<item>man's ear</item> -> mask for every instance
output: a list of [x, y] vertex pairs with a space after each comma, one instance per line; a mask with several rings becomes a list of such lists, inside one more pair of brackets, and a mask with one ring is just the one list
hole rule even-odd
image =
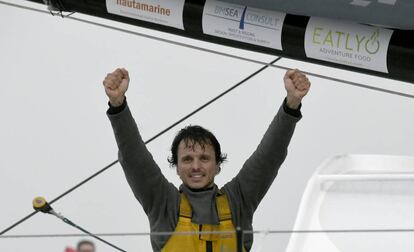
[[221, 172], [221, 168], [219, 164], [217, 164], [216, 167], [216, 175], [220, 173]]

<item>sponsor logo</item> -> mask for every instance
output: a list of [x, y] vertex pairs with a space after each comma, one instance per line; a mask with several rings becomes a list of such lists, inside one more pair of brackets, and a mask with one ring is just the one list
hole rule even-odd
[[[316, 45], [323, 45], [319, 50], [323, 53], [341, 55], [344, 57], [354, 57], [360, 60], [371, 61], [370, 55], [373, 55], [378, 53], [380, 49], [381, 45], [379, 41], [380, 31], [381, 30], [377, 29], [369, 36], [362, 34], [343, 31], [337, 30], [326, 29], [322, 27], [315, 27], [313, 30], [312, 43]], [[336, 51], [336, 49], [340, 49], [340, 51]], [[333, 49], [335, 50], [329, 50], [329, 48]]]
[[309, 21], [305, 36], [305, 50], [308, 57], [362, 68], [385, 72], [388, 72], [387, 65], [387, 53], [390, 39], [392, 35], [392, 30], [369, 26], [312, 17]]
[[140, 10], [145, 12], [154, 13], [164, 16], [170, 16], [171, 14], [171, 9], [162, 7], [161, 5], [154, 5], [143, 3], [133, 0], [116, 0], [116, 4], [121, 6], [130, 8]]
[[183, 20], [183, 12], [185, 0], [106, 0], [106, 6], [108, 13], [144, 21], [163, 25], [173, 27], [180, 29], [184, 29]]
[[243, 30], [246, 24], [262, 27], [266, 28], [275, 29], [280, 25], [281, 21], [280, 17], [276, 17], [275, 15], [262, 14], [259, 10], [256, 10], [252, 8], [248, 8], [247, 6], [234, 7], [230, 7], [218, 4], [214, 8], [214, 16], [221, 18], [233, 20], [239, 22], [239, 29]]
[[281, 33], [284, 19], [286, 14], [284, 13], [272, 11], [253, 8], [247, 6], [228, 3], [212, 0], [207, 0], [203, 12], [203, 33], [224, 38], [265, 47], [281, 50]]

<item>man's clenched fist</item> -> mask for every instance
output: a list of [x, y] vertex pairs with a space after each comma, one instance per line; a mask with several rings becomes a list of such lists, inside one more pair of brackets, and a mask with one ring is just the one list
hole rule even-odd
[[128, 72], [125, 68], [117, 68], [114, 72], [110, 73], [109, 72], [103, 81], [104, 88], [106, 93], [109, 98], [110, 104], [115, 107], [122, 105], [123, 102], [125, 98], [125, 94], [128, 88], [129, 82], [130, 80]]
[[288, 70], [284, 76], [284, 80], [285, 88], [287, 92], [287, 106], [293, 109], [298, 109], [299, 105], [300, 105], [303, 98], [308, 92], [311, 84], [306, 75], [297, 69], [293, 69], [295, 70]]

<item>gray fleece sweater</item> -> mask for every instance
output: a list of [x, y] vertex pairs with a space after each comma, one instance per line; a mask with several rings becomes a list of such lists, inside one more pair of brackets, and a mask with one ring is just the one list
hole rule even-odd
[[[256, 150], [247, 160], [237, 175], [219, 190], [216, 186], [208, 190], [200, 191], [192, 191], [183, 185], [178, 189], [164, 177], [159, 167], [146, 147], [141, 137], [136, 124], [127, 105], [120, 111], [114, 114], [107, 113], [111, 123], [119, 150], [119, 161], [123, 168], [127, 180], [135, 196], [142, 206], [149, 219], [151, 232], [173, 232], [178, 222], [180, 199], [180, 192], [185, 193], [188, 198], [193, 209], [193, 222], [200, 224], [217, 224], [218, 218], [215, 206], [215, 194], [224, 193], [228, 196], [232, 213], [233, 224], [240, 227], [244, 230], [252, 230], [252, 222], [253, 214], [262, 199], [274, 180], [287, 154], [287, 149], [297, 123], [301, 118], [300, 112], [295, 116], [287, 112], [286, 104], [284, 103], [272, 121]], [[151, 243], [154, 251], [160, 251], [168, 240], [170, 236], [151, 236]], [[244, 245], [246, 250], [250, 251], [253, 240], [253, 235], [244, 235]]]

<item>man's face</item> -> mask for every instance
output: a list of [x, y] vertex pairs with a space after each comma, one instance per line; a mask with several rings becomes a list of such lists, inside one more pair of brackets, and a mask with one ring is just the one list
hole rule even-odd
[[214, 147], [209, 143], [204, 144], [204, 148], [197, 143], [194, 144], [192, 141], [188, 141], [186, 146], [186, 143], [183, 139], [178, 146], [177, 157], [177, 172], [184, 184], [190, 188], [195, 189], [199, 189], [208, 187], [213, 185], [215, 176], [219, 170], [219, 166], [216, 161]]
[[82, 244], [79, 248], [78, 252], [95, 252], [95, 249], [93, 245], [89, 244]]

